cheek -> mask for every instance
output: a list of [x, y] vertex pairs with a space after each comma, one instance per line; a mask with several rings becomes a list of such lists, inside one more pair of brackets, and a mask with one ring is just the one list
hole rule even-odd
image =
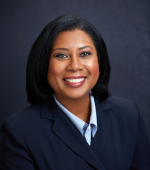
[[48, 83], [49, 83], [52, 88], [53, 85], [52, 84], [54, 83], [59, 75], [59, 69], [57, 68], [59, 68], [55, 62], [50, 61], [49, 64], [49, 66], [47, 76]]
[[100, 64], [96, 63], [93, 68], [93, 71], [94, 75], [98, 75], [99, 77], [99, 65]]
[[48, 83], [49, 83], [51, 87], [56, 86], [59, 84], [60, 84], [62, 77], [63, 72], [64, 74], [65, 68], [64, 64], [63, 64], [60, 62], [54, 59], [55, 60], [51, 59], [53, 60], [50, 60], [49, 65], [47, 77]]
[[48, 70], [48, 77], [53, 76], [54, 77], [58, 75], [59, 73], [59, 72], [57, 68], [54, 64], [50, 64]]
[[99, 66], [97, 58], [95, 58], [90, 62], [88, 64], [89, 70], [92, 76], [93, 75], [96, 79], [99, 75]]

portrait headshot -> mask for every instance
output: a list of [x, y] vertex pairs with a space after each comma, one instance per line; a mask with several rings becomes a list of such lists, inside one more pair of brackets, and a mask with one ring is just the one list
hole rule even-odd
[[[61, 0], [56, 0], [59, 2], [38, 1], [37, 4], [26, 2], [13, 4], [10, 13], [6, 2], [2, 2], [2, 9], [6, 9], [10, 15], [11, 11], [13, 15], [8, 17], [6, 12], [5, 18], [2, 10], [4, 27], [2, 27], [3, 31], [2, 40], [4, 43], [2, 50], [4, 58], [2, 56], [2, 80], [6, 81], [1, 83], [2, 96], [1, 103], [1, 109], [0, 166], [0, 170], [81, 170], [85, 169], [90, 170], [150, 170], [150, 95], [149, 62], [148, 55], [150, 51], [148, 44], [150, 40], [148, 33], [149, 25], [146, 25], [150, 11], [148, 4], [148, 0], [144, 2], [132, 0], [123, 4], [117, 0], [113, 4], [108, 2], [86, 1], [82, 4], [67, 1], [62, 4]], [[7, 22], [6, 18], [17, 18], [20, 22], [16, 20]], [[29, 14], [21, 9], [27, 9], [30, 3]], [[91, 11], [81, 11], [85, 7]], [[38, 9], [40, 4], [45, 11]], [[6, 28], [9, 22], [10, 28]], [[66, 7], [67, 11], [61, 8]], [[6, 42], [8, 43], [6, 51]], [[9, 57], [12, 62], [8, 61]]]

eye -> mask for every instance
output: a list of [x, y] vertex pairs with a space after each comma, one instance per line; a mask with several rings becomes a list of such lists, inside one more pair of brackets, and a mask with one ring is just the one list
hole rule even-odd
[[84, 52], [79, 55], [82, 57], [83, 57], [91, 55], [91, 53], [89, 52]]
[[68, 56], [64, 54], [58, 54], [54, 57], [59, 58], [67, 58]]

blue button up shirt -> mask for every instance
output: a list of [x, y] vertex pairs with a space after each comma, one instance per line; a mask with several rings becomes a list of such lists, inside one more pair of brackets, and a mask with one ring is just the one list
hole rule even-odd
[[90, 120], [89, 124], [86, 123], [69, 111], [57, 100], [55, 96], [54, 97], [55, 101], [57, 104], [62, 110], [69, 118], [73, 123], [82, 135], [86, 140], [89, 145], [91, 145], [91, 137], [94, 137], [97, 131], [97, 119], [96, 110], [94, 98], [91, 94], [90, 96], [91, 104], [91, 113]]

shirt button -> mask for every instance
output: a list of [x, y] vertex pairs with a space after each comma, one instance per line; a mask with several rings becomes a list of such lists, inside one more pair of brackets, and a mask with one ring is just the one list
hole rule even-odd
[[92, 128], [90, 127], [89, 125], [88, 129]]

